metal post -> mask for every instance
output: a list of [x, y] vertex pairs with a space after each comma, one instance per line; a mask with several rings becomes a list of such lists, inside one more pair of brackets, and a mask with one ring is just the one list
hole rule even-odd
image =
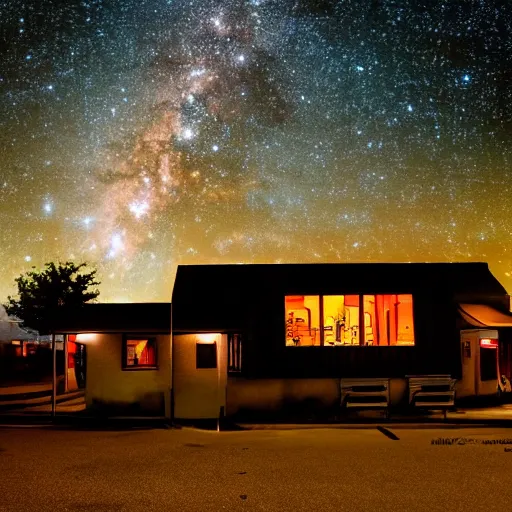
[[[221, 390], [221, 369], [220, 371], [221, 363], [221, 344], [223, 340], [223, 336], [221, 334], [218, 344], [216, 341], [216, 346], [217, 368], [217, 405], [219, 405], [219, 402]], [[219, 416], [217, 420], [217, 432], [220, 432], [221, 427], [220, 422], [221, 424], [221, 417], [223, 414], [223, 406], [221, 406], [219, 410]]]
[[68, 373], [68, 334], [65, 334], [63, 338], [63, 342], [64, 362], [64, 393], [68, 392], [69, 390]]
[[52, 417], [55, 417], [56, 413], [56, 396], [57, 388], [56, 383], [57, 385], [56, 370], [56, 343], [55, 334], [56, 333], [52, 332]]

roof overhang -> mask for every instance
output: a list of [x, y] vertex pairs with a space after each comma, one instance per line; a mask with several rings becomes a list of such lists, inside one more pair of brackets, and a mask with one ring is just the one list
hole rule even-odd
[[476, 327], [512, 327], [512, 313], [507, 312], [503, 312], [487, 305], [477, 304], [459, 304], [459, 311], [464, 319], [470, 324]]
[[146, 333], [171, 333], [171, 303], [99, 303], [97, 304], [86, 304], [80, 307], [59, 310], [52, 322], [54, 333], [80, 334], [87, 333], [133, 333], [137, 332]]

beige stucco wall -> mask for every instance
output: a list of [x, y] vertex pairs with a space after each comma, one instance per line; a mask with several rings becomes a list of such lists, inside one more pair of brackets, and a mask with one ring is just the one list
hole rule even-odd
[[[251, 380], [238, 377], [229, 377], [227, 391], [227, 415], [233, 415], [243, 409], [257, 411], [277, 411], [286, 405], [297, 403], [314, 402], [320, 407], [332, 407], [338, 405], [341, 399], [340, 379], [334, 378], [304, 379], [257, 379]], [[390, 397], [391, 405], [398, 405], [406, 393], [406, 379], [390, 379]]]
[[[227, 335], [213, 333], [211, 334], [199, 334], [175, 335], [173, 340], [174, 346], [174, 366], [173, 385], [175, 405], [174, 415], [176, 419], [210, 419], [219, 417], [221, 407], [225, 407], [226, 401], [227, 369]], [[196, 343], [206, 342], [215, 342], [217, 347], [218, 369], [196, 369]]]
[[100, 407], [111, 408], [117, 411], [137, 403], [142, 413], [150, 415], [158, 412], [162, 398], [165, 404], [165, 416], [170, 418], [171, 360], [171, 335], [156, 335], [157, 341], [157, 370], [122, 370], [122, 334], [96, 334], [91, 336], [93, 339], [87, 342], [87, 368], [85, 396], [87, 407]]

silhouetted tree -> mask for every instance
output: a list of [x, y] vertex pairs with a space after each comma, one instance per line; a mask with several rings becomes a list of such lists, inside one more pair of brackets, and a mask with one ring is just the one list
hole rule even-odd
[[45, 264], [44, 269], [39, 271], [35, 270], [24, 273], [15, 279], [18, 290], [18, 298], [9, 297], [5, 307], [8, 314], [20, 318], [26, 326], [38, 330], [40, 334], [48, 334], [51, 329], [51, 321], [57, 312], [61, 313], [62, 309], [78, 307], [99, 296], [99, 289], [90, 289], [100, 284], [95, 278], [96, 270], [87, 270], [87, 263], [76, 264], [72, 262], [60, 263], [56, 264], [52, 262]]

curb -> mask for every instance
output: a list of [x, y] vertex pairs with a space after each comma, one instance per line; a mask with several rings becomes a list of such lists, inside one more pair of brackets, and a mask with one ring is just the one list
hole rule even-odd
[[492, 425], [488, 423], [477, 422], [479, 423], [395, 423], [349, 424], [303, 425], [257, 425], [239, 424], [241, 430], [275, 431], [294, 430], [314, 430], [318, 429], [347, 430], [372, 430], [380, 428], [403, 430], [418, 430], [441, 429], [451, 430], [473, 428], [490, 428], [499, 426], [507, 428], [512, 428], [512, 424], [504, 425]]
[[12, 416], [0, 418], [0, 429], [35, 428], [58, 430], [119, 430], [148, 429], [171, 429], [178, 428], [169, 421], [163, 418], [97, 418], [85, 417], [57, 416], [56, 418], [35, 416]]

